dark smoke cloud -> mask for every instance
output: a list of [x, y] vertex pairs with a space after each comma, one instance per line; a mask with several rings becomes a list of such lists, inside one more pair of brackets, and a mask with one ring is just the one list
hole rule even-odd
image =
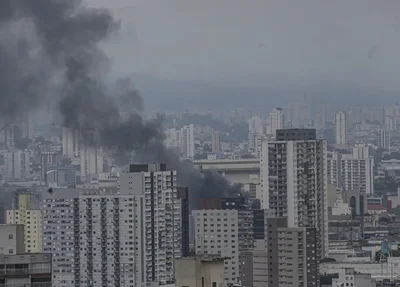
[[181, 161], [174, 151], [167, 149], [162, 142], [153, 142], [152, 144], [143, 149], [135, 153], [135, 159], [139, 162], [163, 162], [167, 163], [167, 168], [178, 171], [178, 184], [182, 186], [189, 187], [190, 195], [190, 204], [192, 208], [199, 207], [199, 200], [202, 198], [236, 197], [240, 195], [248, 197], [248, 194], [244, 193], [240, 184], [231, 185], [227, 180], [218, 173], [213, 171], [208, 171], [202, 172], [194, 166], [192, 162], [188, 161]]
[[68, 128], [79, 130], [83, 140], [92, 145], [101, 145], [116, 151], [118, 158], [128, 160], [135, 149], [135, 160], [165, 162], [172, 169], [177, 170], [181, 185], [188, 186], [191, 190], [192, 206], [202, 197], [236, 196], [240, 191], [240, 186], [230, 186], [226, 180], [218, 174], [210, 172], [202, 174], [191, 163], [179, 161], [178, 157], [163, 146], [164, 135], [162, 127], [162, 117], [151, 121], [145, 121], [142, 116], [144, 107], [142, 98], [134, 88], [130, 79], [121, 79], [112, 84], [107, 81], [110, 64], [108, 58], [99, 47], [100, 43], [118, 30], [119, 24], [107, 10], [83, 7], [82, 0], [0, 0], [0, 64], [2, 68], [0, 75], [0, 113], [5, 117], [13, 118], [43, 104], [44, 100], [54, 102], [58, 107], [63, 119], [63, 125]]

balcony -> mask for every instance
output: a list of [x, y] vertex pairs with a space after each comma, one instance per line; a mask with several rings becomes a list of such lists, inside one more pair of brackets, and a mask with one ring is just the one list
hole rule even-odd
[[34, 283], [25, 283], [7, 284], [0, 284], [0, 287], [51, 287], [52, 285], [52, 283], [50, 282], [36, 282]]

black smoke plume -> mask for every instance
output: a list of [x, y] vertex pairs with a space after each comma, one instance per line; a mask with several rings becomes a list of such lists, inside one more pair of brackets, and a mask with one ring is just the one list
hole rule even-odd
[[109, 85], [109, 68], [111, 64], [108, 58], [98, 46], [119, 28], [119, 23], [112, 16], [108, 10], [89, 8], [83, 5], [82, 0], [0, 0], [0, 64], [2, 68], [0, 75], [0, 112], [3, 118], [14, 118], [42, 105], [49, 100], [58, 106], [63, 119], [63, 125], [68, 128], [79, 130], [84, 141], [89, 144], [103, 146], [114, 150], [120, 158], [129, 160], [133, 150], [136, 160], [164, 162], [172, 169], [177, 169], [180, 183], [191, 188], [192, 203], [203, 197], [236, 196], [240, 191], [240, 186], [230, 186], [224, 178], [215, 173], [201, 174], [191, 163], [179, 161], [178, 157], [167, 150], [163, 144], [164, 137], [161, 117], [152, 121], [145, 121], [142, 116], [143, 108], [143, 100], [133, 86], [129, 79], [121, 79]]

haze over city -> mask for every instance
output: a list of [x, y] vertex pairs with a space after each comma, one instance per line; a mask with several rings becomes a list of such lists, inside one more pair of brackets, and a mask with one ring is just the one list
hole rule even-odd
[[0, 287], [375, 287], [400, 286], [400, 110], [399, 57], [400, 1], [344, 0], [330, 1], [304, 0], [220, 0], [214, 1], [138, 0], [0, 0], [0, 202]]

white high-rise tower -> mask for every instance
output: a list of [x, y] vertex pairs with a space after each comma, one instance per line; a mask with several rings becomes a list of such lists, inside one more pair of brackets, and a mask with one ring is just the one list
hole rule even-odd
[[335, 114], [336, 141], [336, 143], [337, 147], [341, 148], [345, 148], [347, 143], [347, 139], [346, 122], [346, 115], [344, 112], [340, 111]]
[[269, 132], [274, 138], [276, 134], [276, 130], [285, 128], [284, 127], [284, 113], [282, 108], [274, 108], [269, 114], [268, 122], [269, 126]]

